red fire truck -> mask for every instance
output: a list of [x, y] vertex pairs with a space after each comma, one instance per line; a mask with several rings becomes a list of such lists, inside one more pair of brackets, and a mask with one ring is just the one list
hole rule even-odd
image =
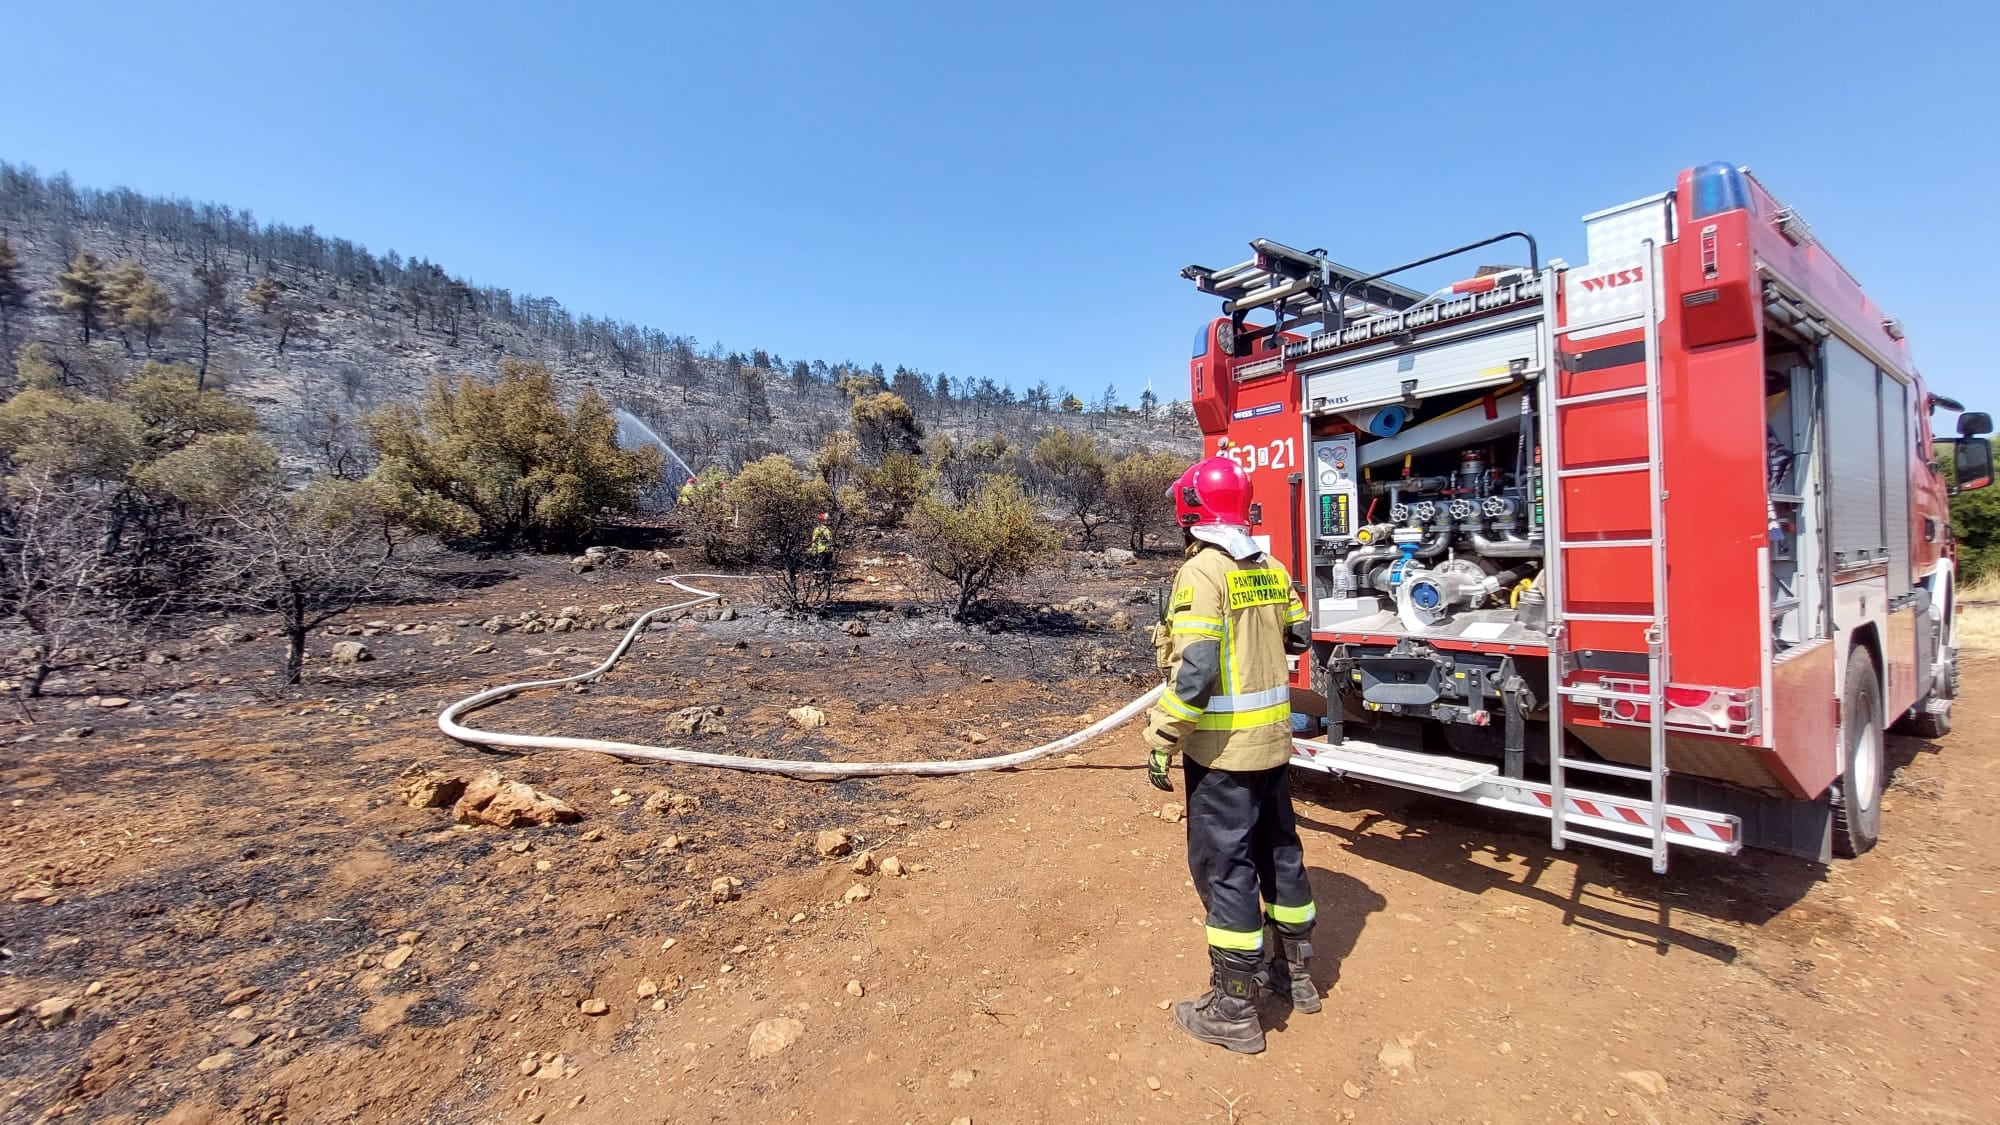
[[[1663, 872], [1673, 846], [1734, 855], [1746, 844], [1820, 859], [1866, 851], [1878, 837], [1888, 727], [1935, 739], [1947, 732], [1958, 684], [1948, 492], [1990, 479], [1989, 418], [1924, 389], [1898, 322], [1878, 309], [1799, 217], [1742, 168], [1716, 163], [1681, 172], [1674, 190], [1584, 216], [1588, 265], [1541, 260], [1535, 239], [1518, 231], [1371, 273], [1263, 239], [1237, 266], [1183, 270], [1224, 312], [1199, 331], [1190, 368], [1191, 401], [1207, 447], [1240, 460], [1256, 484], [1258, 532], [1292, 572], [1310, 610], [1315, 643], [1293, 678], [1295, 765], [1548, 819], [1553, 847], [1584, 843], [1642, 856]], [[1527, 258], [1426, 294], [1392, 280], [1420, 267], [1505, 244]], [[1933, 458], [1930, 417], [1958, 411], [1954, 482]]]

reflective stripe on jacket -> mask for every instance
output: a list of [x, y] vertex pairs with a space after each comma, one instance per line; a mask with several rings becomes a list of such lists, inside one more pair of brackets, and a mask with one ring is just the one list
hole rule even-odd
[[1286, 630], [1306, 620], [1306, 612], [1283, 566], [1266, 554], [1238, 561], [1219, 548], [1197, 542], [1177, 574], [1170, 609], [1171, 652], [1167, 688], [1155, 705], [1154, 726], [1170, 736], [1187, 758], [1209, 768], [1246, 771], [1273, 768], [1290, 760], [1289, 674], [1285, 653]]

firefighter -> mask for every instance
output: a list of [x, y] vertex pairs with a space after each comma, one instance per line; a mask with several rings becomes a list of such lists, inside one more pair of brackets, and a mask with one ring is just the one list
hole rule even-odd
[[830, 587], [834, 578], [834, 529], [826, 518], [829, 512], [820, 512], [820, 521], [812, 530], [812, 544], [806, 548], [806, 554], [812, 555], [812, 574], [822, 587]]
[[[1149, 781], [1171, 792], [1168, 767], [1175, 751], [1184, 759], [1189, 866], [1205, 910], [1213, 986], [1205, 996], [1174, 1005], [1175, 1022], [1197, 1039], [1248, 1054], [1266, 1045], [1254, 1002], [1259, 984], [1290, 1000], [1296, 1012], [1318, 1012], [1321, 1002], [1307, 972], [1315, 911], [1290, 798], [1291, 714], [1286, 656], [1309, 647], [1306, 611], [1282, 565], [1258, 547], [1249, 532], [1252, 485], [1243, 468], [1225, 456], [1197, 461], [1171, 491], [1188, 545], [1169, 605], [1170, 648], [1167, 687], [1151, 711], [1145, 737], [1150, 749]], [[1266, 943], [1267, 923], [1277, 940]]]

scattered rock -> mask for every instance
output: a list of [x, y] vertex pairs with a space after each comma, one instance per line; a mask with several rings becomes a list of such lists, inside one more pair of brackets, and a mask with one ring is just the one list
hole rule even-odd
[[1342, 1083], [1342, 1091], [1349, 1099], [1360, 1099], [1365, 1092], [1365, 1088], [1350, 1080]]
[[77, 1002], [75, 998], [67, 997], [52, 997], [39, 1002], [31, 1007], [31, 1015], [45, 1028], [55, 1028], [68, 1022], [74, 1015]]
[[206, 632], [206, 636], [220, 643], [240, 643], [254, 640], [256, 635], [253, 631], [240, 624], [231, 622], [216, 626]]
[[492, 653], [496, 647], [492, 642], [483, 642], [468, 651], [470, 655], [482, 655]]
[[532, 1052], [517, 1065], [517, 1072], [524, 1077], [529, 1077], [535, 1074], [541, 1064], [540, 1060], [537, 1055]]
[[713, 706], [691, 706], [674, 712], [667, 717], [664, 728], [669, 735], [728, 735], [728, 728], [722, 719], [722, 708]]
[[952, 1071], [948, 1079], [948, 1086], [953, 1089], [963, 1089], [969, 1087], [974, 1081], [976, 1077], [976, 1071], [962, 1068]]
[[1390, 1040], [1383, 1043], [1378, 1054], [1378, 1061], [1385, 1069], [1392, 1070], [1410, 1069], [1414, 1064], [1414, 1054], [1412, 1049], [1394, 1040]]
[[254, 1029], [246, 1028], [238, 1028], [225, 1036], [225, 1042], [236, 1049], [248, 1049], [262, 1038], [262, 1034]]
[[642, 807], [646, 812], [679, 815], [685, 815], [700, 808], [700, 799], [694, 795], [662, 789], [649, 796]]
[[455, 804], [465, 793], [468, 783], [461, 777], [424, 769], [419, 765], [412, 764], [398, 777], [399, 790], [406, 804], [412, 808], [442, 808]]
[[843, 829], [829, 829], [820, 831], [815, 835], [814, 846], [815, 853], [824, 858], [829, 858], [848, 854], [851, 849], [851, 834]]
[[660, 990], [657, 982], [649, 978], [643, 980], [637, 985], [636, 994], [639, 999], [648, 1000], [657, 996]]
[[868, 875], [874, 873], [877, 865], [872, 852], [863, 852], [856, 856], [850, 866], [852, 872], [859, 875]]
[[615, 791], [610, 799], [609, 804], [615, 807], [620, 807], [631, 804], [634, 799], [633, 795], [620, 791]]
[[858, 620], [851, 620], [845, 626], [845, 631], [849, 636], [858, 638], [870, 636], [870, 632], [865, 623]]
[[850, 995], [858, 998], [864, 996], [865, 990], [860, 981], [856, 980], [849, 980], [845, 987], [845, 991]]
[[11, 901], [21, 903], [44, 902], [57, 898], [56, 893], [53, 888], [40, 886], [30, 886], [16, 891], [11, 897]]
[[965, 737], [968, 743], [975, 745], [983, 744], [990, 741], [990, 737], [981, 731], [974, 730], [967, 733]]
[[824, 712], [813, 706], [799, 706], [788, 711], [787, 716], [790, 721], [802, 729], [814, 729], [826, 726], [828, 721]]
[[64, 729], [52, 738], [51, 742], [62, 743], [67, 743], [79, 741], [94, 734], [94, 728], [89, 726], [72, 726]]
[[382, 968], [386, 971], [392, 972], [400, 968], [412, 955], [414, 951], [413, 947], [405, 945], [399, 945], [383, 957]]
[[1183, 819], [1184, 813], [1182, 806], [1176, 803], [1169, 803], [1162, 806], [1158, 814], [1159, 818], [1171, 823], [1178, 823]]
[[714, 880], [711, 885], [711, 894], [714, 901], [720, 903], [735, 899], [738, 895], [738, 889], [741, 884], [740, 880], [730, 877], [722, 877]]
[[844, 902], [851, 904], [862, 902], [872, 897], [872, 892], [866, 884], [854, 884], [842, 896]]
[[580, 814], [564, 801], [519, 782], [506, 781], [494, 770], [472, 779], [454, 809], [454, 820], [467, 824], [487, 824], [507, 828], [530, 824], [545, 826], [558, 823], [571, 823], [581, 819]]
[[1128, 630], [1131, 626], [1130, 614], [1122, 609], [1113, 613], [1107, 623], [1109, 628], [1115, 630]]
[[570, 567], [574, 573], [580, 575], [592, 572], [596, 569], [597, 561], [587, 556], [576, 556], [571, 559]]
[[202, 1059], [196, 1064], [197, 1070], [205, 1072], [217, 1070], [227, 1065], [234, 1060], [235, 1055], [233, 1050], [226, 1048]]
[[221, 1005], [226, 1008], [232, 1008], [251, 1000], [262, 993], [262, 987], [252, 985], [238, 988], [225, 993], [220, 1000]]
[[246, 1004], [234, 1007], [227, 1014], [227, 1018], [238, 1021], [248, 1020], [254, 1017], [255, 1011], [252, 1006]]
[[1656, 1097], [1665, 1094], [1667, 1087], [1666, 1079], [1658, 1071], [1644, 1070], [1625, 1071], [1620, 1075], [1623, 1079], [1641, 1092]]
[[899, 857], [892, 856], [883, 860], [880, 865], [881, 872], [886, 876], [899, 878], [905, 876], [906, 872], [905, 866]]
[[955, 826], [955, 821], [948, 819], [938, 821], [937, 828], [941, 830], [952, 830]]
[[1102, 551], [1101, 556], [1104, 562], [1110, 565], [1123, 567], [1136, 565], [1138, 561], [1136, 553], [1128, 549], [1112, 547]]
[[804, 1034], [805, 1026], [799, 1019], [787, 1017], [777, 1017], [760, 1021], [753, 1027], [749, 1037], [749, 1053], [752, 1058], [761, 1058], [776, 1054], [790, 1048]]
[[119, 696], [109, 696], [98, 699], [97, 706], [105, 710], [114, 710], [123, 708], [131, 705], [132, 700], [128, 698]]
[[334, 645], [331, 652], [331, 661], [337, 665], [354, 665], [373, 660], [374, 656], [366, 645], [358, 641], [343, 641]]
[[1161, 1080], [1156, 1076], [1147, 1076], [1145, 1083], [1149, 1090], [1158, 1091], [1162, 1088]]
[[594, 997], [584, 1000], [579, 1006], [579, 1011], [586, 1016], [597, 1017], [607, 1015], [610, 1011], [610, 1005], [603, 999]]
[[580, 841], [587, 843], [596, 842], [602, 839], [604, 834], [601, 829], [594, 828], [581, 834]]

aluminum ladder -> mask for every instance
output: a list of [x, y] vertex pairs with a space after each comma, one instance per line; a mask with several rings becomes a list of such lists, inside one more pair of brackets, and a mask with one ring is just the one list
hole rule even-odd
[[[1665, 542], [1665, 490], [1662, 466], [1662, 415], [1659, 334], [1659, 247], [1650, 239], [1643, 242], [1642, 312], [1552, 327], [1551, 342], [1583, 332], [1608, 333], [1643, 328], [1644, 382], [1636, 386], [1562, 396], [1555, 348], [1544, 384], [1544, 509], [1548, 551], [1543, 578], [1548, 609], [1550, 688], [1548, 705], [1550, 740], [1551, 847], [1559, 851], [1574, 842], [1650, 858], [1654, 873], [1668, 869], [1666, 686], [1670, 679]], [[1651, 615], [1569, 611], [1567, 603], [1567, 554], [1573, 550], [1646, 547], [1650, 556]], [[1645, 538], [1567, 539], [1562, 509], [1565, 482], [1582, 477], [1646, 473], [1651, 511]], [[1646, 458], [1578, 468], [1567, 467], [1561, 446], [1562, 416], [1568, 407], [1633, 399], [1643, 396], [1646, 410]], [[1565, 682], [1573, 669], [1569, 627], [1571, 621], [1643, 625], [1646, 654], [1645, 696], [1614, 694], [1594, 684], [1570, 685]], [[1643, 768], [1580, 758], [1569, 752], [1565, 736], [1566, 714], [1572, 703], [1587, 706], [1609, 698], [1644, 701], [1648, 722], [1648, 765]], [[1568, 788], [1570, 771], [1639, 781], [1647, 785], [1651, 811], [1643, 830], [1624, 837], [1571, 827]], [[1545, 297], [1553, 314], [1554, 284]]]

